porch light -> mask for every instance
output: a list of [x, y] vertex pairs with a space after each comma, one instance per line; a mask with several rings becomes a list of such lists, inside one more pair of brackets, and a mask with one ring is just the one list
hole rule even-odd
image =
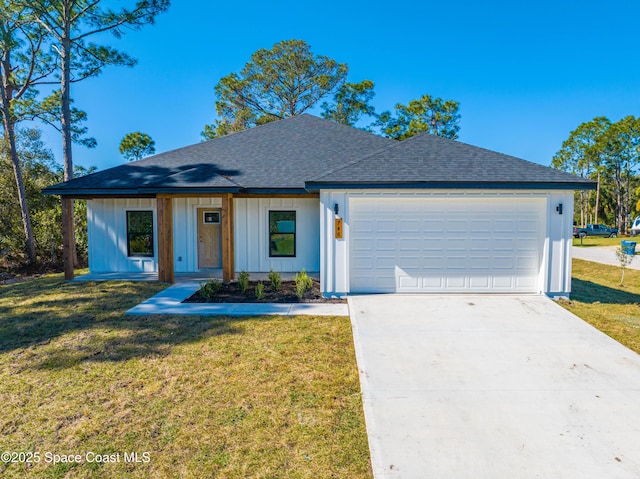
[[334, 205], [334, 211], [335, 215], [338, 215], [339, 213], [339, 206], [336, 202]]
[[557, 206], [556, 210], [560, 216], [561, 215], [563, 214], [563, 204], [561, 203]]

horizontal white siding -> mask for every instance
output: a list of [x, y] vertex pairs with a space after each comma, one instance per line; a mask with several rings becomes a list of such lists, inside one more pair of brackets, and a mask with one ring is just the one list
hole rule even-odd
[[[309, 272], [318, 272], [320, 268], [320, 248], [319, 199], [315, 198], [238, 198], [234, 200], [235, 222], [235, 267], [236, 271], [244, 270], [250, 272], [269, 272], [271, 268], [280, 272], [296, 272], [304, 269]], [[296, 258], [269, 258], [269, 228], [268, 219], [270, 210], [287, 210], [296, 211]]]
[[[156, 203], [155, 199], [98, 199], [87, 201], [88, 229], [89, 267], [91, 271], [96, 273], [109, 272], [157, 272], [157, 234]], [[127, 210], [152, 210], [154, 215], [154, 257], [127, 257], [126, 229], [126, 214]]]

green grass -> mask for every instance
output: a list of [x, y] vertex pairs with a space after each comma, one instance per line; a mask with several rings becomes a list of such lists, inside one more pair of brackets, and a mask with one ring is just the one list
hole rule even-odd
[[[624, 240], [631, 241], [640, 242], [640, 237], [625, 237], [609, 238], [592, 236], [588, 236], [583, 239], [582, 245], [583, 247], [602, 246], [620, 246], [620, 242]], [[581, 246], [580, 238], [573, 238], [573, 246]]]
[[[31, 465], [0, 463], [0, 477], [16, 478], [368, 478], [372, 476], [349, 318], [303, 317], [210, 318], [166, 316], [128, 317], [122, 313], [165, 287], [154, 283], [65, 283], [59, 274], [0, 288], [0, 402], [3, 406], [0, 418], [1, 451], [40, 452], [42, 461]], [[45, 452], [60, 454], [121, 454], [119, 463], [44, 464]], [[123, 453], [149, 453], [149, 463], [124, 463]]]
[[627, 269], [625, 273], [624, 286], [620, 286], [621, 273], [619, 267], [602, 265], [597, 263], [574, 259], [573, 264], [571, 301], [560, 301], [561, 305], [587, 322], [636, 352], [640, 354], [640, 271]]

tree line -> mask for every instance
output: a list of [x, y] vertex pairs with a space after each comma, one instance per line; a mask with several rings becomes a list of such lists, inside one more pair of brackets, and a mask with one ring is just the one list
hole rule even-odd
[[[97, 76], [108, 66], [133, 66], [136, 61], [125, 53], [94, 41], [101, 33], [110, 32], [118, 39], [129, 29], [135, 29], [154, 22], [155, 16], [169, 8], [169, 0], [140, 0], [128, 8], [112, 8], [107, 0], [0, 0], [0, 120], [2, 124], [2, 157], [3, 183], [14, 202], [3, 210], [3, 226], [12, 225], [0, 238], [0, 249], [5, 259], [15, 257], [18, 263], [22, 254], [27, 263], [34, 264], [38, 257], [38, 247], [50, 243], [45, 232], [50, 230], [42, 218], [54, 218], [58, 212], [51, 201], [43, 198], [35, 185], [46, 186], [46, 182], [67, 181], [73, 178], [76, 171], [73, 161], [73, 145], [79, 143], [89, 147], [96, 146], [95, 139], [86, 136], [87, 130], [83, 125], [87, 114], [73, 106], [72, 84]], [[63, 154], [61, 178], [52, 162], [50, 152], [42, 147], [34, 122], [50, 125], [61, 133]], [[73, 202], [62, 202], [60, 214], [74, 217]], [[21, 235], [17, 234], [15, 216], [19, 217]], [[42, 96], [39, 90], [43, 86], [52, 92]], [[13, 186], [5, 185], [7, 177], [13, 177]], [[9, 166], [13, 175], [5, 175]], [[23, 123], [29, 124], [29, 128], [20, 128]], [[73, 243], [75, 234], [71, 232]]]
[[[326, 56], [314, 54], [306, 41], [293, 39], [278, 42], [269, 49], [261, 49], [253, 53], [241, 71], [224, 76], [215, 87], [215, 108], [218, 118], [211, 124], [205, 125], [201, 134], [206, 139], [210, 139], [288, 117], [299, 115], [315, 107], [319, 107], [324, 118], [341, 124], [356, 126], [399, 141], [420, 133], [425, 132], [454, 139], [458, 138], [460, 115], [458, 101], [447, 100], [426, 94], [405, 104], [397, 103], [394, 112], [386, 111], [378, 114], [371, 102], [374, 97], [374, 82], [368, 79], [358, 82], [347, 82], [348, 66]], [[360, 126], [363, 121], [368, 121], [368, 125]]]
[[[57, 201], [40, 193], [41, 188], [88, 172], [73, 165], [73, 145], [78, 143], [91, 148], [97, 141], [86, 134], [86, 113], [74, 106], [71, 91], [72, 84], [98, 75], [107, 66], [133, 66], [136, 62], [130, 56], [109, 46], [94, 43], [89, 40], [98, 33], [111, 32], [118, 38], [129, 28], [137, 28], [154, 22], [155, 16], [168, 8], [169, 0], [142, 0], [127, 9], [113, 10], [102, 0], [0, 0], [2, 7], [0, 14], [0, 118], [3, 127], [0, 166], [3, 174], [1, 188], [4, 193], [0, 245], [1, 257], [15, 261], [57, 260], [61, 243], [60, 220], [63, 214], [73, 214]], [[223, 77], [215, 88], [217, 121], [204, 127], [203, 138], [208, 139], [302, 113], [319, 104], [324, 118], [353, 127], [368, 118], [369, 124], [361, 127], [400, 141], [423, 131], [456, 139], [459, 129], [459, 103], [426, 94], [406, 105], [398, 103], [394, 112], [377, 113], [372, 105], [374, 83], [370, 80], [353, 83], [347, 81], [348, 66], [330, 58], [312, 53], [309, 45], [300, 39], [278, 42], [270, 49], [256, 50], [241, 72]], [[132, 131], [120, 142], [120, 152], [130, 162], [155, 153], [155, 143], [148, 134]], [[61, 133], [63, 150], [62, 168], [56, 163], [51, 152], [43, 145], [34, 120], [52, 126]], [[74, 202], [81, 211], [74, 219], [78, 253], [86, 252], [86, 221], [83, 202]], [[46, 96], [39, 95], [39, 86], [57, 84], [58, 88]], [[30, 126], [21, 129], [23, 121]]]
[[621, 233], [627, 233], [630, 224], [640, 209], [640, 179], [638, 175], [638, 169], [640, 165], [640, 119], [633, 116], [627, 116], [614, 123], [605, 117], [597, 117], [578, 126], [563, 143], [561, 149], [553, 156], [551, 166], [597, 182], [597, 189], [593, 191], [581, 191], [576, 193], [575, 204], [575, 221], [582, 226], [588, 223], [604, 223], [616, 225]]
[[[86, 113], [74, 106], [71, 91], [72, 84], [97, 76], [106, 66], [134, 66], [135, 60], [122, 51], [90, 41], [95, 35], [109, 31], [119, 38], [129, 28], [138, 28], [154, 22], [155, 16], [168, 8], [169, 0], [141, 0], [131, 7], [113, 10], [105, 0], [0, 0], [0, 118], [3, 127], [0, 160], [1, 182], [0, 255], [15, 262], [57, 261], [61, 243], [60, 219], [67, 212], [57, 199], [41, 195], [41, 188], [91, 171], [73, 165], [73, 144], [95, 147], [96, 140], [86, 135]], [[360, 128], [397, 140], [403, 140], [423, 131], [456, 140], [460, 129], [459, 102], [426, 94], [405, 104], [397, 103], [392, 111], [377, 112], [372, 104], [375, 94], [373, 80], [348, 81], [348, 66], [326, 56], [314, 54], [304, 40], [286, 40], [253, 53], [241, 71], [224, 76], [214, 88], [216, 120], [204, 127], [201, 135], [207, 140], [316, 109], [328, 120]], [[616, 222], [623, 232], [632, 215], [640, 208], [636, 203], [640, 194], [637, 172], [640, 140], [640, 120], [631, 116], [614, 123], [603, 117], [584, 123], [572, 132], [552, 160], [552, 166], [598, 182], [596, 192], [578, 192], [576, 198], [576, 217], [581, 222]], [[126, 135], [120, 143], [120, 152], [130, 162], [155, 153], [155, 143], [148, 134], [133, 132]], [[63, 150], [62, 167], [56, 163], [52, 153], [44, 146], [35, 122], [51, 125], [61, 133]], [[86, 223], [84, 202], [75, 202], [79, 212], [74, 221], [79, 253], [86, 252]], [[48, 95], [41, 95], [38, 89], [45, 85], [55, 85]]]

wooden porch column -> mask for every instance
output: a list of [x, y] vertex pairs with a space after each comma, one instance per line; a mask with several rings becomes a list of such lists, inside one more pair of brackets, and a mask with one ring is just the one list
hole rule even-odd
[[158, 281], [165, 282], [174, 283], [174, 278], [173, 232], [172, 217], [172, 197], [157, 196], [157, 217], [158, 223], [157, 227], [158, 235]]
[[61, 196], [62, 206], [62, 227], [63, 249], [64, 273], [65, 280], [69, 281], [74, 279], [74, 240], [73, 209], [73, 200], [66, 196]]
[[234, 254], [234, 219], [233, 196], [232, 194], [227, 194], [222, 197], [222, 216], [221, 220], [222, 232], [222, 255], [223, 277], [223, 282], [229, 282], [233, 280], [235, 275]]

